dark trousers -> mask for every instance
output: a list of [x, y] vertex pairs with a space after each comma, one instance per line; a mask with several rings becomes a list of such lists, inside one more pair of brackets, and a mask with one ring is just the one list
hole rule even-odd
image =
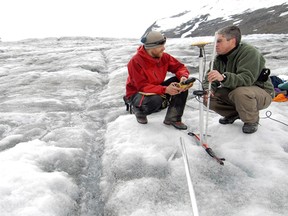
[[[139, 93], [136, 94], [132, 96], [131, 101], [132, 109], [136, 116], [146, 116], [159, 111], [166, 108], [168, 106], [167, 112], [166, 115], [165, 120], [170, 121], [181, 121], [181, 117], [183, 116], [184, 109], [185, 107], [188, 94], [188, 90], [186, 91], [181, 93], [177, 95], [172, 96], [167, 94], [163, 95], [146, 95]], [[171, 77], [162, 83], [161, 85], [166, 86], [173, 82], [179, 82], [179, 80], [175, 77]]]

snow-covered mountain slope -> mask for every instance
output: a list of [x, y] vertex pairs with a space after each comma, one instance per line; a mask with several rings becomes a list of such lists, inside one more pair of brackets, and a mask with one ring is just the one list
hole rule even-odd
[[182, 13], [173, 16], [160, 19], [151, 25], [147, 30], [148, 31], [152, 29], [155, 30], [160, 31], [168, 37], [172, 38], [202, 36], [207, 36], [214, 35], [215, 31], [227, 25], [235, 24], [241, 28], [243, 34], [255, 34], [272, 33], [276, 34], [283, 33], [288, 33], [288, 4], [287, 0], [274, 0], [276, 1], [258, 0], [254, 1], [248, 0], [235, 0], [231, 1], [227, 0], [205, 0], [197, 4], [187, 6], [187, 10]]

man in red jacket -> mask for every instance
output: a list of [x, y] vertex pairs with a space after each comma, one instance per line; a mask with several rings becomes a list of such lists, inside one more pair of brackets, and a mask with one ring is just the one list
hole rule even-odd
[[[188, 94], [187, 87], [182, 88], [179, 83], [186, 81], [189, 75], [188, 69], [180, 62], [169, 54], [164, 52], [165, 48], [166, 38], [160, 32], [152, 31], [144, 35], [141, 40], [143, 44], [137, 49], [137, 53], [132, 57], [127, 66], [129, 75], [128, 76], [126, 84], [126, 91], [125, 100], [129, 102], [138, 122], [142, 124], [147, 124], [147, 115], [161, 110], [169, 106], [165, 117], [164, 124], [173, 126], [178, 129], [186, 130], [187, 126], [182, 122], [181, 118], [183, 114]], [[168, 71], [175, 75], [165, 81]]]

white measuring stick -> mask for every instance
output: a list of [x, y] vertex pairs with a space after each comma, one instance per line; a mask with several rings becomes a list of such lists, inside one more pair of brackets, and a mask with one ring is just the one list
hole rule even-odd
[[[205, 138], [205, 143], [207, 143], [208, 131], [208, 126], [209, 110], [210, 105], [211, 89], [211, 82], [209, 82], [208, 92], [207, 109], [206, 118], [205, 133], [204, 140]], [[214, 60], [216, 53], [217, 34], [217, 32], [215, 32], [213, 48], [212, 58], [210, 66], [210, 71], [213, 70]]]
[[189, 165], [188, 160], [185, 144], [181, 137], [180, 136], [180, 141], [182, 153], [183, 158], [185, 167], [185, 169], [187, 180], [189, 191], [191, 202], [193, 214], [193, 216], [199, 216], [197, 204], [194, 190], [191, 177]]

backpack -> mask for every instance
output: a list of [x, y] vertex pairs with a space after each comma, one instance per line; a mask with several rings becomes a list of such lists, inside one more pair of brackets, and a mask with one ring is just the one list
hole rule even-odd
[[278, 88], [278, 85], [282, 83], [284, 83], [284, 81], [280, 78], [277, 76], [270, 76], [271, 81], [274, 87], [274, 88]]

